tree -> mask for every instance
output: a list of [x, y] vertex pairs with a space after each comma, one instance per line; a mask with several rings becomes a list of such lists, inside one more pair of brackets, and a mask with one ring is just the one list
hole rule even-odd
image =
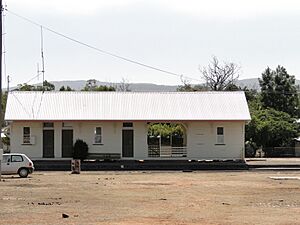
[[148, 135], [155, 136], [162, 136], [164, 137], [169, 136], [173, 134], [177, 134], [182, 135], [184, 132], [182, 126], [183, 125], [177, 124], [159, 123], [150, 123], [148, 126]]
[[102, 85], [95, 87], [93, 91], [116, 91], [115, 87], [111, 86]]
[[208, 91], [209, 89], [206, 85], [202, 84], [198, 85], [192, 85], [189, 80], [183, 79], [180, 80], [182, 81], [183, 85], [178, 86], [177, 91], [182, 92], [187, 92], [204, 91]]
[[297, 87], [295, 83], [295, 77], [288, 74], [285, 68], [281, 66], [277, 66], [276, 70], [272, 70], [268, 67], [262, 74], [262, 78], [258, 80], [261, 88], [261, 100], [263, 107], [267, 108], [268, 107], [273, 108], [276, 110], [285, 112], [289, 114], [293, 117], [299, 117], [299, 100], [297, 92]]
[[43, 85], [42, 90], [45, 91], [51, 91], [55, 90], [55, 85], [51, 83], [46, 80], [43, 82]]
[[250, 123], [246, 127], [246, 141], [251, 141], [249, 142], [255, 143], [263, 148], [270, 147], [281, 147], [290, 146], [294, 138], [298, 136], [298, 132], [299, 126], [293, 118], [287, 113], [275, 110], [271, 108], [267, 109], [250, 108], [251, 110], [251, 116], [252, 118]]
[[115, 87], [112, 86], [100, 85], [98, 87], [97, 82], [95, 79], [89, 79], [91, 80], [87, 80], [85, 87], [81, 90], [84, 91], [116, 91]]
[[68, 86], [65, 88], [65, 86], [63, 86], [58, 90], [61, 91], [74, 91], [74, 89], [72, 89], [72, 88]]
[[97, 81], [94, 79], [90, 79], [86, 81], [86, 85], [85, 86], [82, 90], [83, 91], [93, 91], [94, 88], [97, 87]]
[[23, 84], [18, 84], [17, 86], [17, 90], [20, 91], [33, 91], [35, 87], [31, 85], [29, 85], [25, 83]]
[[227, 85], [225, 89], [225, 91], [240, 91], [243, 89], [241, 87], [233, 83], [232, 83], [228, 85]]
[[55, 90], [55, 86], [51, 83], [46, 80], [42, 83], [44, 84], [41, 86], [40, 85], [38, 86], [29, 85], [25, 83], [23, 84], [18, 84], [17, 90], [20, 91], [51, 91]]
[[254, 101], [259, 101], [259, 95], [256, 89], [248, 89], [248, 88], [246, 85], [245, 87], [240, 90], [243, 91], [244, 91], [246, 98], [248, 103]]
[[229, 84], [225, 89], [225, 91], [243, 91], [245, 93], [246, 99], [248, 103], [254, 100], [257, 101], [259, 96], [257, 90], [253, 89], [248, 89], [248, 87], [247, 86], [243, 87], [243, 88], [237, 85], [232, 83], [233, 84]]
[[130, 84], [127, 79], [123, 78], [122, 79], [118, 86], [117, 85], [117, 90], [123, 92], [127, 92], [131, 91], [130, 88]]
[[177, 91], [182, 92], [191, 92], [195, 91], [194, 87], [192, 86], [188, 80], [182, 79], [181, 80], [183, 84], [183, 85], [178, 86]]
[[200, 71], [202, 75], [202, 77], [206, 82], [207, 85], [211, 90], [216, 91], [221, 91], [225, 90], [228, 86], [235, 83], [239, 76], [239, 68], [235, 63], [229, 62], [223, 62], [223, 64], [219, 63], [219, 60], [214, 56], [211, 61], [209, 65], [206, 67], [200, 68]]

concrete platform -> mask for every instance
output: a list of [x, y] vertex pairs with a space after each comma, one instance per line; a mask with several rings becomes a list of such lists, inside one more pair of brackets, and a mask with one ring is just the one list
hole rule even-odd
[[[234, 161], [230, 160], [224, 161], [191, 161], [183, 160], [177, 161], [171, 160], [159, 160], [137, 161], [131, 160], [101, 161], [91, 160], [87, 161], [83, 161], [81, 168], [84, 171], [98, 171], [137, 170], [181, 170], [185, 171], [194, 170], [245, 170], [249, 169], [266, 170], [300, 170], [300, 158], [248, 158], [244, 161]], [[71, 160], [35, 160], [34, 164], [37, 171], [67, 171], [71, 170]]]
[[[123, 161], [119, 160], [110, 162], [104, 161], [83, 161], [81, 165], [81, 171], [94, 171], [125, 170], [181, 170], [185, 171], [198, 170], [247, 170], [248, 167], [244, 161], [186, 161], [163, 160], [155, 161], [127, 161], [129, 160]], [[71, 160], [62, 160], [58, 161], [52, 160], [38, 160], [34, 161], [36, 171], [66, 171], [71, 170]]]
[[250, 169], [253, 168], [257, 168], [255, 169], [262, 168], [278, 168], [276, 169], [285, 168], [290, 168], [300, 169], [300, 158], [292, 157], [294, 158], [249, 158], [245, 159], [246, 163]]

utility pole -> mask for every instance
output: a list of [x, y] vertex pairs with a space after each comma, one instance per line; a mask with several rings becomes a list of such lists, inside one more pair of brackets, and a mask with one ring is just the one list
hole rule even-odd
[[9, 85], [10, 81], [10, 77], [11, 76], [7, 75], [7, 95], [9, 92], [9, 88], [10, 86]]
[[44, 49], [43, 44], [44, 46], [43, 35], [43, 28], [44, 27], [40, 26], [41, 32], [41, 51], [42, 67], [42, 72], [41, 70], [42, 74], [42, 82], [43, 92], [44, 90], [44, 82], [45, 76], [44, 78], [45, 74], [45, 70], [44, 59]]
[[2, 110], [2, 78], [2, 13], [3, 11], [2, 0], [0, 0], [0, 129], [0, 149], [3, 149], [3, 145], [1, 136], [2, 130], [3, 121]]
[[0, 132], [0, 182], [1, 180], [1, 164], [3, 153], [3, 145], [1, 136], [2, 130], [3, 119], [2, 114], [2, 11], [3, 9], [2, 4], [2, 0], [0, 0], [0, 129], [1, 127]]

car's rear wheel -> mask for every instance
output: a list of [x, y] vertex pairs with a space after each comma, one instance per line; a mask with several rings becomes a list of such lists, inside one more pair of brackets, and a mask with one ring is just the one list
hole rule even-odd
[[29, 173], [28, 169], [24, 168], [21, 168], [18, 173], [21, 178], [26, 178], [27, 177]]

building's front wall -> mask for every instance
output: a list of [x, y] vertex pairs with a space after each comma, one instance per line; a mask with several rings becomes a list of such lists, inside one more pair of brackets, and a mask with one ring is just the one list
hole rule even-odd
[[[240, 159], [244, 158], [244, 128], [245, 122], [184, 122], [187, 134], [187, 158], [175, 158], [178, 159]], [[118, 153], [122, 155], [122, 130], [127, 128], [123, 128], [123, 122], [100, 122], [95, 122], [84, 121], [80, 122], [67, 122], [68, 127], [63, 127], [63, 122], [54, 122], [54, 157], [58, 159], [62, 158], [62, 129], [73, 129], [73, 142], [75, 143], [76, 139], [82, 139], [88, 144], [90, 153]], [[11, 123], [11, 152], [17, 152], [24, 153], [33, 159], [41, 159], [43, 156], [43, 122], [21, 122], [15, 121]], [[134, 135], [134, 157], [125, 159], [153, 159], [148, 157], [147, 134], [147, 122], [142, 121], [138, 122], [133, 122], [133, 127]], [[35, 139], [32, 145], [23, 145], [23, 128], [28, 126], [31, 130], [31, 136]], [[224, 145], [217, 145], [216, 132], [217, 127], [224, 127]], [[102, 144], [94, 144], [94, 135], [95, 127], [102, 127]]]
[[[187, 150], [188, 158], [193, 159], [244, 159], [244, 130], [245, 122], [191, 122], [187, 124]], [[224, 127], [224, 144], [218, 144], [217, 139], [217, 127]]]

